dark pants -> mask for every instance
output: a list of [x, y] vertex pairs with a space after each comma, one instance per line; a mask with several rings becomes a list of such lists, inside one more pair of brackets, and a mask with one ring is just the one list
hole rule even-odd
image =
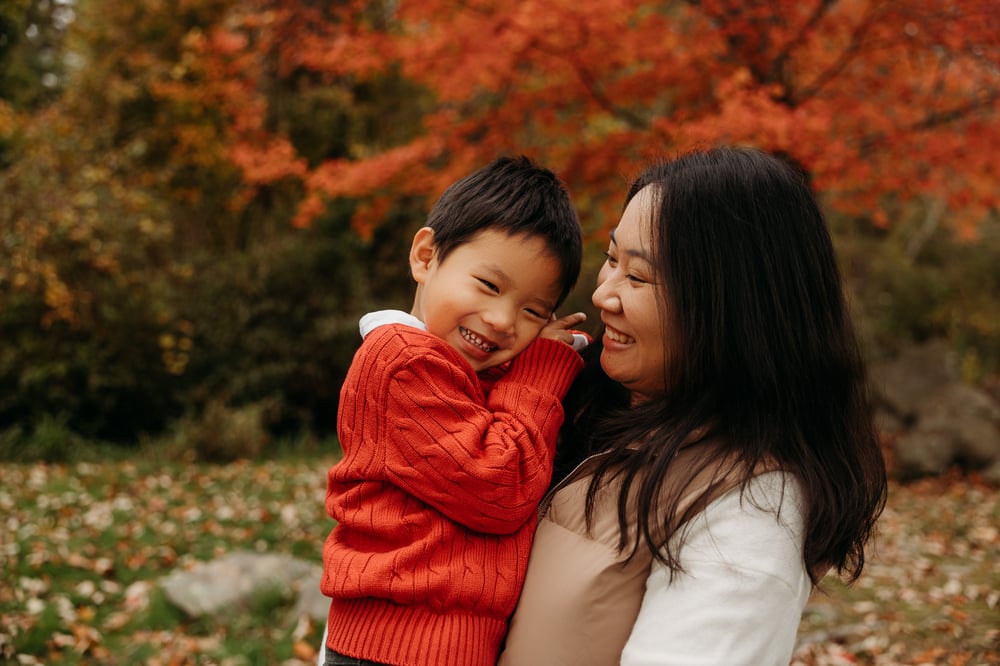
[[325, 666], [388, 666], [378, 662], [342, 655], [326, 648], [326, 655]]

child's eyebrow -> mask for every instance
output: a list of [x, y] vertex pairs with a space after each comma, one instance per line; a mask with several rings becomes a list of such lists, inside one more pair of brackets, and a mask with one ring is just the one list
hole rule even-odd
[[507, 272], [498, 264], [485, 264], [481, 267], [483, 271], [491, 274], [491, 277], [499, 281], [511, 282], [511, 279]]

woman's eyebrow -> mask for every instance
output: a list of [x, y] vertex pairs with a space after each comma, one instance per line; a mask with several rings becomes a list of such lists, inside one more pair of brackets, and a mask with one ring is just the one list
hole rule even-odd
[[[649, 254], [642, 250], [634, 249], [626, 249], [625, 252], [627, 255], [641, 259], [652, 265], [652, 260]], [[610, 230], [610, 239], [611, 243], [617, 246], [618, 245], [615, 239], [615, 230]]]

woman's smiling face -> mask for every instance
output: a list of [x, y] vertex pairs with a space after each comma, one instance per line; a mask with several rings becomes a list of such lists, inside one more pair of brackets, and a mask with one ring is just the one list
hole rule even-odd
[[665, 301], [662, 278], [657, 272], [653, 257], [650, 228], [655, 197], [653, 186], [647, 186], [629, 202], [616, 229], [612, 231], [606, 260], [599, 273], [592, 301], [599, 310], [605, 327], [601, 365], [608, 376], [632, 392], [633, 402], [664, 393], [666, 385], [666, 331], [660, 313]]

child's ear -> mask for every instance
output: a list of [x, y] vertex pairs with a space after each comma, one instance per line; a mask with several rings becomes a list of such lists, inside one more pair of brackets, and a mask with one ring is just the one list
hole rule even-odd
[[434, 255], [434, 232], [432, 228], [428, 227], [422, 227], [416, 233], [412, 242], [409, 258], [412, 276], [417, 283], [421, 284], [428, 271], [431, 261]]

